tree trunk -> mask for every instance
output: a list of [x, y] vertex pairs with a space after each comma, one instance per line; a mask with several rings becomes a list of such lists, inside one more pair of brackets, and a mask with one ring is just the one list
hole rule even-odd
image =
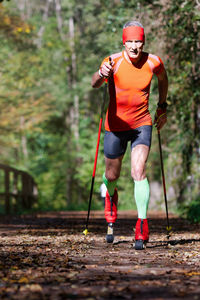
[[[70, 109], [69, 116], [66, 116], [66, 122], [69, 126], [72, 139], [68, 140], [67, 149], [68, 152], [74, 151], [79, 152], [79, 147], [78, 143], [79, 139], [79, 97], [76, 91], [77, 83], [77, 77], [76, 58], [75, 47], [74, 20], [72, 16], [69, 20], [69, 42], [71, 50], [71, 63], [70, 70], [67, 70], [69, 86], [73, 93], [73, 104]], [[73, 191], [76, 191], [76, 197], [78, 197], [78, 201], [79, 203], [80, 195], [79, 186], [75, 183], [74, 175], [76, 171], [76, 167], [79, 165], [78, 159], [75, 159], [72, 165], [68, 166], [66, 177], [66, 197], [68, 205], [74, 195]], [[75, 188], [76, 185], [76, 190]]]
[[52, 1], [53, 0], [46, 0], [46, 3], [43, 15], [43, 23], [40, 28], [38, 32], [38, 37], [36, 43], [39, 49], [41, 47], [42, 43], [42, 38], [45, 28], [45, 24], [48, 19], [48, 14], [50, 5]]
[[73, 106], [71, 107], [70, 114], [70, 119], [71, 129], [76, 141], [78, 141], [79, 137], [79, 97], [77, 93], [76, 92], [76, 87], [77, 85], [76, 80], [77, 74], [76, 62], [75, 43], [74, 25], [74, 21], [73, 17], [70, 17], [69, 22], [69, 39], [71, 51], [71, 68], [72, 72], [71, 79], [72, 89], [74, 92]]
[[29, 0], [25, 0], [26, 2], [26, 15], [28, 20], [32, 15], [32, 8], [33, 8], [32, 4]]
[[61, 5], [60, 0], [55, 0], [56, 15], [57, 21], [57, 25], [58, 31], [60, 35], [62, 41], [66, 40], [65, 39], [64, 35], [63, 34], [62, 27], [63, 29], [63, 23], [61, 13]]
[[22, 115], [20, 118], [20, 127], [22, 135], [21, 136], [21, 144], [23, 156], [26, 160], [28, 157], [27, 142], [27, 141], [26, 137], [24, 133], [24, 118]]
[[25, 20], [25, 8], [26, 0], [20, 0], [16, 2], [19, 10], [20, 11], [20, 15], [22, 20]]

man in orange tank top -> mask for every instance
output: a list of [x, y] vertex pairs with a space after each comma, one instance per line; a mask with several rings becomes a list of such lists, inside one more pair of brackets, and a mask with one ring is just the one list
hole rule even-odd
[[144, 27], [138, 21], [130, 21], [124, 25], [122, 34], [123, 44], [125, 49], [121, 52], [113, 54], [103, 60], [98, 71], [93, 74], [92, 81], [92, 87], [99, 88], [107, 80], [109, 84], [109, 93], [110, 99], [105, 122], [104, 152], [105, 158], [105, 172], [103, 175], [103, 180], [107, 188], [107, 192], [105, 202], [105, 217], [108, 223], [108, 230], [106, 238], [107, 242], [113, 242], [113, 226], [117, 217], [117, 209], [118, 195], [116, 185], [120, 174], [123, 157], [126, 151], [127, 144], [130, 140], [131, 146], [131, 175], [134, 181], [134, 195], [137, 207], [138, 215], [138, 220], [136, 224], [135, 239], [135, 250], [143, 249], [145, 244], [149, 238], [149, 234], [147, 218], [147, 212], [149, 200], [149, 184], [146, 176], [145, 167], [151, 144], [152, 122], [148, 107], [151, 80], [154, 74], [157, 76], [159, 97], [154, 123], [159, 131], [167, 121], [166, 110], [167, 105], [166, 100], [167, 96], [168, 84], [167, 74], [162, 61], [158, 56], [147, 53], [142, 50], [145, 43]]

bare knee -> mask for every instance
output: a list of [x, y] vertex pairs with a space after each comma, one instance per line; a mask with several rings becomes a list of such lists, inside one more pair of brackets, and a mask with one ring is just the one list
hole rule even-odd
[[113, 170], [110, 170], [105, 172], [105, 177], [106, 175], [107, 180], [111, 182], [117, 180], [119, 177], [121, 175]]
[[133, 180], [138, 181], [139, 181], [143, 180], [146, 176], [146, 175], [145, 171], [143, 167], [138, 166], [134, 168], [133, 167], [131, 171], [131, 175], [133, 179]]
[[120, 175], [121, 167], [123, 156], [120, 157], [115, 159], [113, 159], [105, 158], [105, 162], [106, 166], [105, 177], [106, 175], [107, 180], [111, 182], [116, 180], [118, 179]]

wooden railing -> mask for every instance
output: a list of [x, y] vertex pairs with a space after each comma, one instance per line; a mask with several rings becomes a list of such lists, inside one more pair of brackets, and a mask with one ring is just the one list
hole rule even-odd
[[38, 191], [36, 183], [31, 175], [24, 171], [18, 170], [9, 166], [0, 163], [0, 195], [1, 203], [3, 201], [4, 212], [7, 214], [21, 210], [31, 209], [34, 203], [36, 203], [38, 195]]

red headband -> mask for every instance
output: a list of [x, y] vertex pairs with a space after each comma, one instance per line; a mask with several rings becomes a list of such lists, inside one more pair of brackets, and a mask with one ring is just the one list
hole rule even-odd
[[130, 26], [125, 28], [124, 27], [122, 36], [123, 40], [123, 45], [126, 41], [131, 40], [140, 40], [144, 42], [145, 40], [144, 29], [142, 27], [134, 26]]

